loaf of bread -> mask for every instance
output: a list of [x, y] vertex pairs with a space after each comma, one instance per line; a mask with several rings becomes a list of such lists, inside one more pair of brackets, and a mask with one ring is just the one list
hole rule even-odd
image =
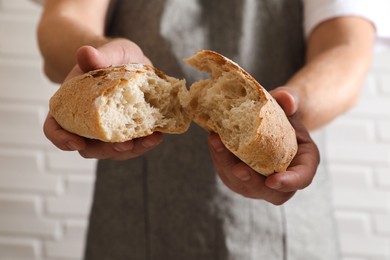
[[266, 176], [275, 172], [284, 171], [295, 156], [297, 149], [295, 132], [282, 109], [267, 91], [253, 78], [235, 63], [215, 52], [202, 50], [185, 61], [199, 70], [212, 74], [210, 78], [196, 82], [187, 91], [185, 81], [173, 78], [150, 66], [138, 64], [130, 64], [92, 71], [66, 81], [50, 100], [50, 113], [64, 129], [85, 137], [110, 142], [121, 142], [149, 135], [156, 131], [167, 133], [180, 134], [187, 130], [192, 120], [207, 130], [218, 133], [225, 146], [240, 159], [256, 171]]
[[185, 82], [166, 75], [162, 72], [150, 66], [138, 64], [130, 64], [97, 70], [73, 78], [65, 82], [52, 97], [50, 101], [50, 113], [62, 127], [70, 132], [92, 139], [97, 139], [108, 142], [121, 142], [149, 135], [157, 131], [167, 133], [184, 133], [188, 128], [191, 120], [182, 105], [182, 100], [186, 99], [188, 93]]
[[190, 94], [186, 108], [195, 122], [206, 129], [218, 133], [223, 143], [231, 152], [256, 171], [264, 175], [285, 171], [297, 152], [297, 142], [295, 132], [282, 109], [271, 95], [252, 77], [235, 63], [215, 52], [202, 50], [185, 61], [189, 64], [200, 70], [211, 74], [211, 78], [194, 83], [191, 87]]

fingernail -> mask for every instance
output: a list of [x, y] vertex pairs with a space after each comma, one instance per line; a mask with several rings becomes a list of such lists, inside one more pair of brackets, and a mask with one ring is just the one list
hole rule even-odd
[[156, 144], [155, 142], [149, 139], [144, 139], [142, 142], [142, 146], [145, 148], [151, 148], [155, 146]]
[[121, 152], [128, 151], [132, 149], [134, 144], [133, 143], [132, 141], [127, 141], [129, 142], [118, 143], [114, 143], [113, 146], [116, 151]]
[[213, 148], [216, 152], [220, 152], [219, 153], [224, 151], [225, 150], [225, 146], [224, 145], [220, 139], [221, 138], [215, 137], [211, 138], [210, 139], [210, 143]]
[[234, 174], [236, 177], [242, 181], [249, 181], [251, 179], [251, 175], [249, 171], [244, 169], [242, 169], [235, 171]]
[[69, 150], [75, 151], [79, 149], [78, 145], [74, 142], [73, 141], [69, 141], [66, 143], [66, 147], [67, 146]]
[[278, 189], [282, 188], [282, 183], [277, 181], [274, 182], [268, 183], [267, 182], [267, 186], [272, 189], [278, 190]]

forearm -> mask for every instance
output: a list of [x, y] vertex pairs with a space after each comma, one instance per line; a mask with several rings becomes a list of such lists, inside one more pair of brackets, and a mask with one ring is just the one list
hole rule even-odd
[[107, 0], [79, 0], [75, 1], [59, 0], [47, 0], [44, 12], [41, 18], [38, 29], [38, 37], [39, 45], [44, 61], [45, 74], [53, 81], [58, 82], [62, 82], [67, 74], [76, 63], [76, 52], [78, 48], [84, 45], [89, 45], [97, 47], [107, 42], [107, 40], [104, 36], [104, 24], [105, 16], [109, 1]]
[[318, 128], [324, 125], [353, 106], [357, 102], [359, 95], [361, 86], [371, 63], [372, 49], [375, 34], [373, 26], [367, 21], [360, 18], [352, 17], [344, 17], [331, 20], [320, 25], [315, 29], [308, 39], [307, 56], [307, 60], [306, 65], [285, 84], [294, 88], [298, 94], [298, 111], [306, 127], [310, 130]]

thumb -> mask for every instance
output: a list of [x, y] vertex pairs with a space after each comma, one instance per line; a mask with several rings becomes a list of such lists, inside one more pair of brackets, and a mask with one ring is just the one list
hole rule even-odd
[[281, 86], [269, 92], [275, 99], [283, 109], [287, 116], [291, 116], [297, 112], [299, 103], [298, 94], [296, 90], [290, 87], [285, 86]]
[[77, 54], [77, 59], [80, 69], [85, 72], [92, 70], [104, 68], [113, 65], [119, 65], [131, 63], [139, 63], [151, 65], [150, 60], [145, 56], [140, 48], [134, 43], [128, 40], [124, 39], [117, 39], [109, 42], [97, 48], [90, 46], [83, 46], [78, 49]]

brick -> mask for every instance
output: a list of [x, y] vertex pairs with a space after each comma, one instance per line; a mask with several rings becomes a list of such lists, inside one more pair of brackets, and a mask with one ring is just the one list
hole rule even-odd
[[60, 241], [58, 242], [47, 242], [44, 244], [44, 248], [45, 256], [56, 259], [82, 259], [84, 250], [84, 243], [77, 242], [71, 241]]
[[85, 243], [85, 237], [87, 226], [87, 221], [74, 220], [66, 221], [64, 234], [62, 240], [52, 241], [46, 242], [44, 246], [45, 255], [49, 257], [58, 258], [63, 259], [61, 258], [72, 259], [82, 259]]
[[384, 121], [378, 122], [377, 126], [378, 128], [378, 138], [381, 142], [382, 141], [390, 143], [390, 120], [386, 120], [388, 121]]
[[86, 217], [89, 213], [92, 201], [93, 195], [93, 190], [94, 178], [87, 178], [77, 177], [75, 178], [71, 178], [67, 182], [67, 184], [63, 193], [61, 196], [54, 198], [48, 198], [46, 202], [46, 210], [48, 214], [53, 215], [69, 216]]
[[322, 129], [320, 129], [315, 131], [311, 133], [310, 134], [311, 138], [317, 143], [317, 142], [321, 142], [320, 143], [324, 141], [324, 139], [326, 132], [324, 128]]
[[57, 221], [49, 220], [38, 217], [32, 218], [25, 216], [18, 216], [18, 215], [6, 217], [2, 217], [0, 213], [0, 233], [13, 235], [16, 236], [20, 235], [27, 236], [37, 237], [48, 238], [54, 239], [59, 237], [61, 232], [60, 226]]
[[383, 73], [385, 72], [389, 72], [390, 70], [390, 62], [389, 64], [390, 56], [390, 51], [388, 50], [384, 51], [379, 52], [381, 53], [376, 53], [373, 58], [374, 58], [373, 60], [372, 69], [370, 70], [377, 72], [379, 71]]
[[390, 205], [389, 206], [390, 196], [390, 191], [370, 190], [333, 190], [333, 194], [334, 202], [336, 208], [346, 210], [365, 210], [369, 212], [384, 212], [389, 209]]
[[27, 173], [20, 173], [16, 174], [0, 174], [0, 188], [8, 190], [13, 190], [23, 192], [29, 191], [47, 193], [55, 194], [60, 193], [62, 189], [62, 185], [61, 180], [59, 177], [40, 174], [35, 175], [31, 175]]
[[375, 73], [374, 72], [370, 72], [366, 77], [361, 89], [361, 97], [365, 97], [370, 96], [368, 97], [373, 97], [377, 96], [378, 89], [377, 88], [377, 77]]
[[382, 94], [389, 96], [390, 96], [390, 87], [389, 89], [390, 83], [390, 74], [388, 73], [378, 73], [377, 77], [378, 79], [378, 85], [379, 93]]
[[370, 236], [358, 236], [352, 235], [347, 234], [347, 235], [340, 235], [341, 246], [341, 250], [343, 255], [352, 255], [362, 257], [385, 259], [389, 259], [390, 255], [390, 243], [389, 239]]
[[87, 231], [87, 225], [88, 227], [87, 220], [67, 220], [65, 224], [64, 238], [67, 240], [69, 240], [76, 241], [74, 240], [84, 241], [85, 236]]
[[28, 191], [33, 191], [47, 193], [59, 193], [62, 189], [62, 179], [58, 176], [53, 176], [42, 173], [42, 159], [39, 153], [31, 152], [27, 152], [16, 150], [0, 150], [0, 188], [9, 190]]
[[[0, 16], [0, 53], [1, 55], [21, 57], [40, 57], [39, 49], [37, 44], [36, 37], [36, 29], [39, 17], [38, 15], [30, 15], [22, 14], [24, 15], [11, 14], [7, 14], [7, 13]], [[13, 2], [19, 2], [18, 0]]]
[[326, 142], [336, 142], [334, 143], [343, 142], [371, 142], [375, 140], [375, 129], [372, 121], [368, 119], [354, 119], [347, 117], [342, 117], [337, 119], [330, 124], [326, 129]]
[[16, 174], [22, 172], [30, 172], [31, 174], [35, 174], [39, 173], [42, 169], [42, 157], [40, 153], [35, 151], [22, 150], [16, 149], [0, 149], [0, 173], [11, 173]]
[[368, 189], [373, 186], [373, 170], [369, 167], [359, 166], [355, 166], [348, 164], [336, 164], [330, 162], [328, 166], [329, 173], [330, 173], [334, 189], [339, 189], [343, 190], [348, 189], [360, 190], [364, 189]]
[[360, 101], [349, 113], [350, 115], [363, 118], [390, 118], [390, 108], [389, 110], [390, 97], [381, 95], [382, 96], [370, 97], [362, 97]]
[[31, 239], [22, 239], [4, 238], [0, 237], [0, 259], [9, 260], [13, 259], [22, 260], [35, 260], [39, 259], [40, 250], [39, 243], [35, 240]]
[[40, 210], [40, 201], [37, 196], [17, 195], [12, 195], [0, 194], [0, 217], [20, 216], [33, 217], [37, 216]]
[[390, 236], [390, 214], [376, 214], [374, 217], [374, 228], [376, 233], [385, 236]]
[[[27, 60], [4, 59], [0, 59], [0, 78], [1, 82], [0, 87], [0, 98], [6, 100], [19, 100], [31, 102], [34, 101], [38, 101], [46, 105], [48, 101], [57, 89], [57, 85], [50, 82], [43, 74], [41, 62], [35, 60], [31, 61]], [[21, 76], [21, 72], [23, 72], [23, 76]]]
[[39, 198], [35, 196], [19, 195], [0, 195], [0, 233], [10, 233], [14, 235], [20, 234], [54, 238], [58, 236], [60, 232], [60, 228], [56, 221], [49, 220], [42, 218], [40, 202]]
[[75, 177], [68, 180], [63, 194], [56, 198], [51, 198], [47, 199], [46, 204], [46, 209], [49, 214], [54, 215], [75, 216], [82, 217], [86, 217], [89, 213], [90, 207], [92, 202], [93, 190], [93, 178], [87, 178]]
[[61, 151], [57, 149], [47, 154], [48, 166], [50, 170], [71, 172], [76, 171], [85, 171], [91, 174], [94, 174], [95, 167], [96, 161], [95, 159], [86, 159], [82, 157], [76, 152], [67, 152]]
[[339, 231], [343, 234], [347, 234], [357, 236], [367, 236], [372, 233], [371, 220], [370, 215], [366, 213], [360, 212], [338, 211], [335, 214], [336, 221]]
[[357, 165], [365, 164], [384, 165], [388, 164], [390, 156], [390, 147], [388, 144], [380, 143], [354, 142], [327, 142], [325, 149], [326, 158], [331, 161], [339, 163], [349, 163]]
[[28, 173], [6, 174], [0, 173], [0, 187], [7, 190], [24, 191], [22, 192], [30, 191], [55, 194], [60, 193], [62, 189], [62, 185], [60, 177], [45, 175], [43, 174], [31, 175]]
[[66, 182], [65, 192], [68, 197], [81, 198], [92, 198], [93, 191], [94, 185], [94, 179], [96, 179], [92, 176], [79, 176], [77, 177], [69, 177], [67, 181]]
[[376, 181], [379, 187], [381, 187], [390, 190], [390, 167], [383, 167], [385, 168], [380, 168], [376, 169], [375, 173]]
[[48, 146], [49, 143], [44, 135], [42, 128], [43, 123], [42, 116], [43, 112], [40, 106], [34, 106], [19, 104], [17, 105], [4, 102], [0, 105], [0, 122], [2, 122], [2, 125], [0, 129], [0, 143], [15, 145], [13, 144], [20, 145]]
[[56, 216], [67, 216], [86, 217], [88, 216], [92, 201], [91, 199], [87, 198], [69, 198], [65, 197], [63, 198], [51, 198], [47, 199], [47, 210], [48, 214]]

